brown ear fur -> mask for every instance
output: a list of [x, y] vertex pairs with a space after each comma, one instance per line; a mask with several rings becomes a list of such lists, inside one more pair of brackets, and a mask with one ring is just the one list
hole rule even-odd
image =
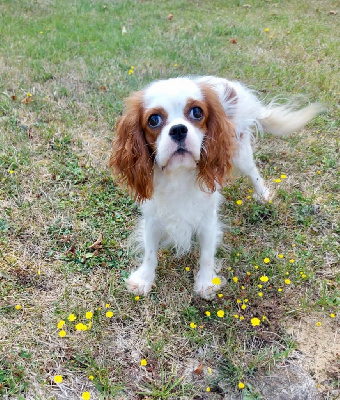
[[221, 186], [223, 185], [225, 178], [229, 175], [232, 168], [231, 162], [235, 147], [235, 136], [234, 125], [228, 119], [221, 103], [216, 93], [207, 85], [202, 85], [202, 90], [208, 110], [208, 118], [206, 123], [207, 131], [203, 143], [200, 160], [198, 164], [198, 181], [203, 189], [212, 192], [216, 190], [216, 183]]
[[109, 166], [114, 174], [119, 176], [121, 182], [126, 183], [136, 201], [141, 202], [152, 197], [153, 191], [153, 163], [148, 145], [146, 141], [142, 127], [143, 99], [143, 92], [136, 92], [129, 97], [126, 101], [126, 107], [122, 116], [118, 121], [116, 125], [116, 134], [113, 142], [112, 151], [109, 162]]

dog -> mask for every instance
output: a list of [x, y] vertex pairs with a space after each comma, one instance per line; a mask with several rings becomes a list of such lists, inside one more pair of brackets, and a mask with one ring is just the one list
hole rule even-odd
[[212, 281], [218, 277], [215, 262], [215, 252], [222, 239], [222, 226], [218, 216], [219, 207], [223, 199], [220, 191], [229, 176], [247, 175], [254, 186], [255, 196], [263, 201], [269, 201], [269, 191], [254, 162], [252, 143], [255, 133], [267, 132], [277, 136], [286, 136], [301, 129], [323, 109], [319, 104], [311, 104], [304, 108], [296, 110], [293, 106], [270, 103], [266, 105], [258, 99], [254, 92], [239, 82], [210, 76], [200, 77], [181, 77], [153, 82], [143, 90], [132, 94], [126, 101], [124, 111], [116, 125], [116, 133], [109, 162], [109, 166], [122, 183], [126, 184], [135, 200], [141, 205], [142, 218], [140, 227], [144, 250], [143, 262], [126, 280], [127, 289], [134, 294], [147, 295], [154, 282], [157, 263], [157, 253], [159, 246], [172, 246], [179, 255], [190, 251], [194, 235], [200, 246], [199, 270], [195, 279], [195, 292], [203, 298], [210, 299], [225, 281], [221, 279]]

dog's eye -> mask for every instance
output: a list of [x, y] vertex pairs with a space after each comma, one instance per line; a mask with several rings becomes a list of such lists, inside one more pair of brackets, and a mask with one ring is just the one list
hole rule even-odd
[[157, 114], [154, 114], [150, 116], [148, 120], [148, 124], [151, 128], [155, 128], [160, 127], [163, 121], [161, 116]]
[[199, 107], [193, 107], [190, 111], [190, 117], [195, 120], [200, 120], [202, 119], [204, 114], [203, 115], [203, 110]]

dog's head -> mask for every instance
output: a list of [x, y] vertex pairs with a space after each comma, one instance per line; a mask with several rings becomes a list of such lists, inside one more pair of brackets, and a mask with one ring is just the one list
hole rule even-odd
[[231, 168], [231, 159], [234, 148], [234, 132], [233, 125], [228, 119], [217, 95], [210, 86], [198, 83], [188, 78], [176, 78], [167, 80], [154, 82], [143, 91], [134, 93], [127, 99], [124, 113], [117, 123], [116, 132], [109, 164], [114, 173], [118, 174], [127, 184], [137, 201], [143, 201], [152, 197], [153, 191], [153, 170], [155, 165], [165, 174], [173, 173], [178, 169], [197, 169], [197, 179], [202, 189], [209, 192], [216, 190], [216, 185], [222, 185], [224, 179]]

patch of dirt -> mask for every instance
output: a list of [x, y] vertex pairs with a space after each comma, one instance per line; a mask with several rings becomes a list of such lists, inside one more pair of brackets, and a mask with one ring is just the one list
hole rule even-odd
[[287, 333], [291, 334], [298, 345], [298, 349], [301, 353], [300, 363], [304, 370], [308, 371], [321, 386], [327, 385], [329, 379], [335, 379], [340, 376], [340, 347], [339, 322], [334, 318], [313, 314], [296, 321], [290, 319], [289, 324], [287, 329]]

